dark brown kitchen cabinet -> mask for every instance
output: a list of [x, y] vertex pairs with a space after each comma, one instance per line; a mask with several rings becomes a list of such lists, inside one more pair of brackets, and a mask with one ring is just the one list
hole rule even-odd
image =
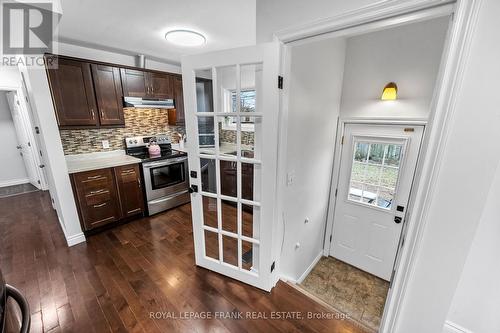
[[115, 67], [97, 64], [91, 64], [95, 91], [99, 113], [99, 119], [100, 125], [125, 125], [124, 112], [123, 113], [122, 86], [119, 68]]
[[[221, 194], [232, 197], [237, 197], [237, 162], [220, 160], [221, 180]], [[254, 177], [254, 165], [249, 163], [241, 163], [241, 195], [242, 199], [253, 201]]]
[[233, 197], [237, 197], [237, 162], [220, 160], [221, 184], [221, 194], [227, 196]]
[[170, 114], [171, 124], [181, 126], [185, 125], [182, 84], [182, 77], [178, 74], [174, 74], [140, 68], [134, 68], [96, 61], [49, 54], [45, 54], [47, 72], [59, 127], [64, 129], [85, 128], [114, 127], [125, 126], [125, 119], [123, 109], [124, 104], [123, 96], [132, 97], [167, 99], [174, 99], [176, 111]]
[[73, 190], [75, 195], [83, 230], [90, 230], [116, 221], [120, 218], [119, 201], [112, 169], [102, 169], [78, 173], [72, 175]]
[[152, 72], [144, 70], [136, 70], [134, 69], [122, 68], [121, 73], [124, 96], [135, 97], [157, 98], [162, 99], [169, 99], [173, 98], [173, 87], [172, 76], [166, 73]]
[[171, 124], [173, 125], [180, 126], [184, 126], [185, 124], [184, 102], [183, 101], [183, 90], [182, 77], [180, 76], [174, 76], [172, 77], [173, 83], [173, 97], [175, 101], [175, 107], [176, 111], [175, 124]]
[[122, 217], [128, 217], [136, 215], [144, 211], [144, 201], [141, 186], [141, 178], [138, 164], [130, 165], [115, 167], [114, 169], [117, 185], [120, 201], [121, 211]]
[[116, 222], [129, 217], [141, 215], [144, 210], [144, 204], [140, 172], [137, 164], [133, 164], [118, 167], [95, 170], [71, 174], [71, 181], [81, 223], [83, 230], [88, 231]]
[[167, 74], [152, 72], [147, 73], [150, 88], [149, 95], [154, 98], [165, 99], [174, 99], [173, 87], [173, 83], [172, 76]]
[[148, 80], [147, 79], [148, 73], [144, 71], [125, 68], [121, 68], [121, 75], [123, 90], [123, 95], [130, 97], [146, 97], [149, 93], [150, 89]]
[[242, 199], [253, 201], [254, 199], [253, 195], [255, 194], [253, 193], [254, 187], [254, 165], [249, 163], [242, 163], [242, 169], [241, 174], [242, 172], [242, 178], [241, 182], [242, 186]]
[[[97, 126], [99, 123], [97, 112], [96, 99], [94, 93], [94, 86], [92, 80], [91, 68], [89, 63], [61, 58], [57, 60], [57, 67], [48, 66], [47, 71], [58, 123], [60, 127], [73, 126]], [[57, 58], [52, 56], [47, 61], [49, 62]]]

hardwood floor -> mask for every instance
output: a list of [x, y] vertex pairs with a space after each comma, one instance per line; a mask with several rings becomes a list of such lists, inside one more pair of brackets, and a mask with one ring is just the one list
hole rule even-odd
[[[135, 221], [90, 237], [87, 243], [68, 248], [47, 194], [42, 191], [0, 199], [0, 267], [8, 283], [18, 287], [28, 299], [32, 315], [32, 332], [260, 332], [365, 332], [350, 320], [336, 319], [335, 315], [281, 281], [270, 294], [204, 269], [195, 266], [191, 223], [190, 206], [186, 205], [163, 214]], [[306, 318], [309, 311], [318, 316], [329, 315], [335, 319], [271, 319], [273, 311], [298, 311]], [[241, 313], [244, 319], [215, 318], [217, 312], [235, 316]], [[212, 319], [186, 318], [192, 315], [211, 315]], [[248, 319], [250, 315], [269, 318]]]

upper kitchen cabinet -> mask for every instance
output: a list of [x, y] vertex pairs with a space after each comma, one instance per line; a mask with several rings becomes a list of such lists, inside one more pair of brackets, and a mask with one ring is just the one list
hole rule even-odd
[[124, 96], [131, 97], [158, 99], [174, 99], [176, 110], [171, 125], [184, 126], [184, 113], [182, 83], [182, 77], [178, 74], [169, 73], [139, 68], [123, 67], [119, 65], [58, 55], [46, 54], [48, 79], [52, 94], [59, 127], [64, 129], [79, 128], [119, 127], [125, 126], [124, 107]]
[[171, 125], [184, 126], [185, 124], [184, 104], [183, 101], [183, 90], [182, 77], [180, 76], [172, 76], [173, 84], [173, 91], [176, 111], [175, 124]]
[[147, 76], [149, 84], [149, 96], [154, 98], [167, 99], [174, 99], [173, 92], [173, 83], [172, 76], [167, 74], [154, 72], [148, 72]]
[[124, 96], [133, 97], [160, 98], [158, 99], [170, 99], [174, 98], [173, 77], [167, 73], [153, 72], [142, 70], [123, 68], [122, 67], [121, 72]]
[[123, 90], [123, 95], [129, 97], [146, 97], [149, 93], [150, 90], [149, 83], [147, 79], [148, 73], [144, 71], [140, 70], [131, 69], [125, 68], [121, 68], [121, 75]]
[[60, 58], [59, 57], [56, 68], [47, 68], [49, 82], [56, 111], [57, 120], [60, 127], [73, 126], [98, 126], [99, 122], [97, 111], [91, 72], [91, 67], [89, 63]]
[[120, 76], [120, 70], [116, 67], [97, 64], [91, 64], [95, 91], [99, 113], [99, 118], [100, 124], [104, 126], [109, 125], [125, 125], [122, 95], [122, 84]]

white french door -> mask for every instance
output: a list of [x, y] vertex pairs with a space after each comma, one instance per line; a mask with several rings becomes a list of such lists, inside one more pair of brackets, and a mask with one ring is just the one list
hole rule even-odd
[[390, 280], [409, 198], [422, 138], [424, 126], [349, 124], [345, 125], [333, 228], [333, 237], [330, 255], [381, 278], [385, 280]]
[[276, 181], [279, 95], [278, 91], [279, 43], [268, 43], [259, 45], [185, 57], [182, 60], [182, 70], [190, 176], [193, 226], [196, 264], [200, 266], [268, 291], [272, 288], [273, 244], [273, 225], [275, 221]]

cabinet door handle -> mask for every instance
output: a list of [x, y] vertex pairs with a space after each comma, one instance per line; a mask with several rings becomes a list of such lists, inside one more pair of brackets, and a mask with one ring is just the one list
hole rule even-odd
[[99, 208], [104, 206], [108, 204], [106, 203], [101, 203], [103, 204], [93, 205], [94, 208]]
[[141, 179], [139, 178], [137, 178], [138, 183], [138, 187], [141, 188]]
[[90, 190], [89, 194], [92, 195], [103, 193], [108, 192], [108, 191], [104, 189], [99, 189], [101, 190], [91, 191]]
[[130, 170], [126, 170], [122, 171], [122, 175], [126, 175], [128, 174], [135, 173], [135, 170], [133, 169], [128, 169]]
[[105, 118], [105, 114], [103, 110], [100, 110], [101, 118], [104, 119]]
[[91, 112], [92, 120], [96, 119], [95, 118], [95, 114], [94, 109], [91, 109]]
[[98, 176], [88, 176], [87, 179], [91, 180], [101, 178], [103, 177], [100, 175], [96, 175]]

